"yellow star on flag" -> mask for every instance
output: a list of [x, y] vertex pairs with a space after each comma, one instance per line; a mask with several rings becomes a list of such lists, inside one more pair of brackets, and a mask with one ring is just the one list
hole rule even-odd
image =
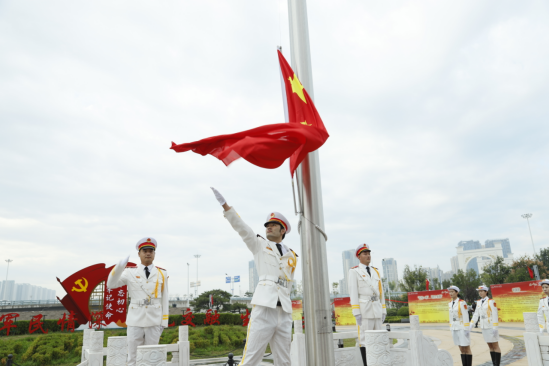
[[305, 103], [307, 103], [303, 91], [303, 87], [296, 75], [295, 73], [294, 75], [294, 80], [290, 77], [288, 77], [289, 82], [290, 81], [292, 89], [292, 92], [297, 94], [300, 99]]

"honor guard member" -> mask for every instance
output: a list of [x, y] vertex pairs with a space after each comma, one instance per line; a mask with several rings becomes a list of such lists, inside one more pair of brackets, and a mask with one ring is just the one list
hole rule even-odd
[[127, 308], [128, 310], [126, 322], [127, 326], [128, 358], [127, 365], [136, 365], [137, 347], [141, 345], [157, 345], [163, 330], [168, 326], [168, 278], [166, 270], [153, 265], [157, 244], [156, 240], [150, 237], [146, 237], [137, 242], [136, 247], [141, 263], [134, 267], [126, 267], [130, 256], [122, 260], [114, 267], [107, 280], [107, 287], [113, 289], [126, 285], [131, 301]]
[[549, 323], [548, 319], [549, 305], [549, 280], [547, 279], [541, 282], [541, 286], [544, 293], [545, 297], [540, 300], [538, 309], [537, 314], [539, 326], [539, 332], [542, 333], [546, 327], [547, 332], [550, 330], [548, 329]]
[[381, 278], [378, 269], [370, 265], [371, 259], [371, 250], [367, 244], [362, 244], [356, 248], [356, 256], [359, 260], [360, 264], [350, 269], [348, 274], [350, 299], [353, 314], [356, 319], [356, 323], [358, 327], [360, 352], [365, 366], [367, 365], [366, 356], [366, 348], [364, 331], [369, 330], [382, 330], [382, 324], [386, 316], [386, 308]]
[[449, 302], [449, 324], [453, 339], [455, 345], [459, 346], [463, 366], [472, 366], [472, 353], [470, 347], [470, 323], [467, 303], [459, 298], [459, 288], [455, 286], [452, 286], [448, 288], [449, 295], [451, 296], [451, 302]]
[[229, 207], [222, 195], [216, 190], [212, 188], [216, 198], [224, 209], [224, 215], [234, 229], [240, 236], [254, 256], [255, 265], [259, 275], [259, 282], [255, 290], [251, 303], [253, 307], [248, 326], [247, 337], [240, 365], [247, 365], [260, 366], [268, 343], [273, 354], [274, 365], [281, 366], [290, 366], [291, 333], [292, 329], [292, 307], [290, 297], [290, 292], [297, 262], [297, 255], [282, 242], [286, 234], [290, 233], [291, 227], [287, 219], [281, 213], [273, 212], [268, 215], [265, 224], [267, 240], [257, 234], [242, 220], [233, 207]]
[[492, 361], [494, 366], [500, 366], [501, 352], [498, 341], [499, 341], [498, 322], [498, 311], [495, 300], [488, 298], [488, 287], [481, 285], [477, 290], [481, 299], [477, 301], [477, 305], [470, 324], [470, 331], [479, 320], [479, 325], [482, 330], [482, 334], [485, 341], [489, 347]]

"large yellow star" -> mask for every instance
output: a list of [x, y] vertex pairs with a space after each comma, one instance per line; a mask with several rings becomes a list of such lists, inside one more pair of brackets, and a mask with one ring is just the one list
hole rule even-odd
[[296, 93], [301, 100], [305, 103], [307, 103], [303, 91], [303, 87], [296, 75], [297, 74], [294, 74], [294, 78], [293, 80], [291, 76], [287, 79], [290, 81], [293, 93]]

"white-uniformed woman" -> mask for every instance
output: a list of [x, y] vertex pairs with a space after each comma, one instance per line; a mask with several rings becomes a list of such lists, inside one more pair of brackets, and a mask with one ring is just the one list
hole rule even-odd
[[549, 323], [548, 319], [549, 315], [548, 313], [549, 311], [549, 280], [547, 279], [541, 282], [541, 286], [544, 293], [545, 297], [540, 300], [538, 309], [537, 314], [539, 326], [539, 331], [541, 335], [546, 327], [547, 332], [549, 331], [548, 327]]
[[467, 303], [459, 298], [459, 288], [455, 286], [451, 286], [447, 289], [451, 298], [451, 302], [449, 302], [449, 325], [453, 338], [454, 344], [458, 346], [461, 352], [462, 366], [472, 366], [472, 353], [470, 347], [470, 331], [469, 327], [470, 323]]
[[499, 341], [498, 322], [498, 310], [495, 301], [488, 297], [488, 288], [485, 286], [479, 286], [477, 290], [481, 299], [477, 301], [477, 306], [470, 324], [470, 331], [479, 320], [479, 325], [482, 330], [483, 338], [489, 347], [492, 361], [494, 366], [500, 366], [501, 352], [498, 342]]

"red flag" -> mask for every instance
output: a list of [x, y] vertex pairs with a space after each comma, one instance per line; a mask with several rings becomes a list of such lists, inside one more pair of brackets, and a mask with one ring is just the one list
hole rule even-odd
[[429, 286], [430, 282], [429, 279], [426, 279], [426, 290], [429, 291]]
[[532, 269], [530, 268], [532, 267], [527, 267], [530, 277], [532, 280], [534, 277], [534, 273]]
[[190, 150], [198, 154], [205, 155], [209, 154], [221, 160], [226, 166], [241, 157], [259, 167], [272, 169], [280, 166], [290, 156], [290, 167], [292, 176], [297, 167], [309, 153], [321, 147], [328, 138], [328, 133], [311, 99], [290, 67], [280, 52], [278, 51], [280, 65], [285, 87], [289, 119], [289, 123], [283, 123], [266, 125], [233, 134], [215, 136], [194, 142], [176, 145], [174, 142], [170, 148], [177, 152], [185, 152]]

